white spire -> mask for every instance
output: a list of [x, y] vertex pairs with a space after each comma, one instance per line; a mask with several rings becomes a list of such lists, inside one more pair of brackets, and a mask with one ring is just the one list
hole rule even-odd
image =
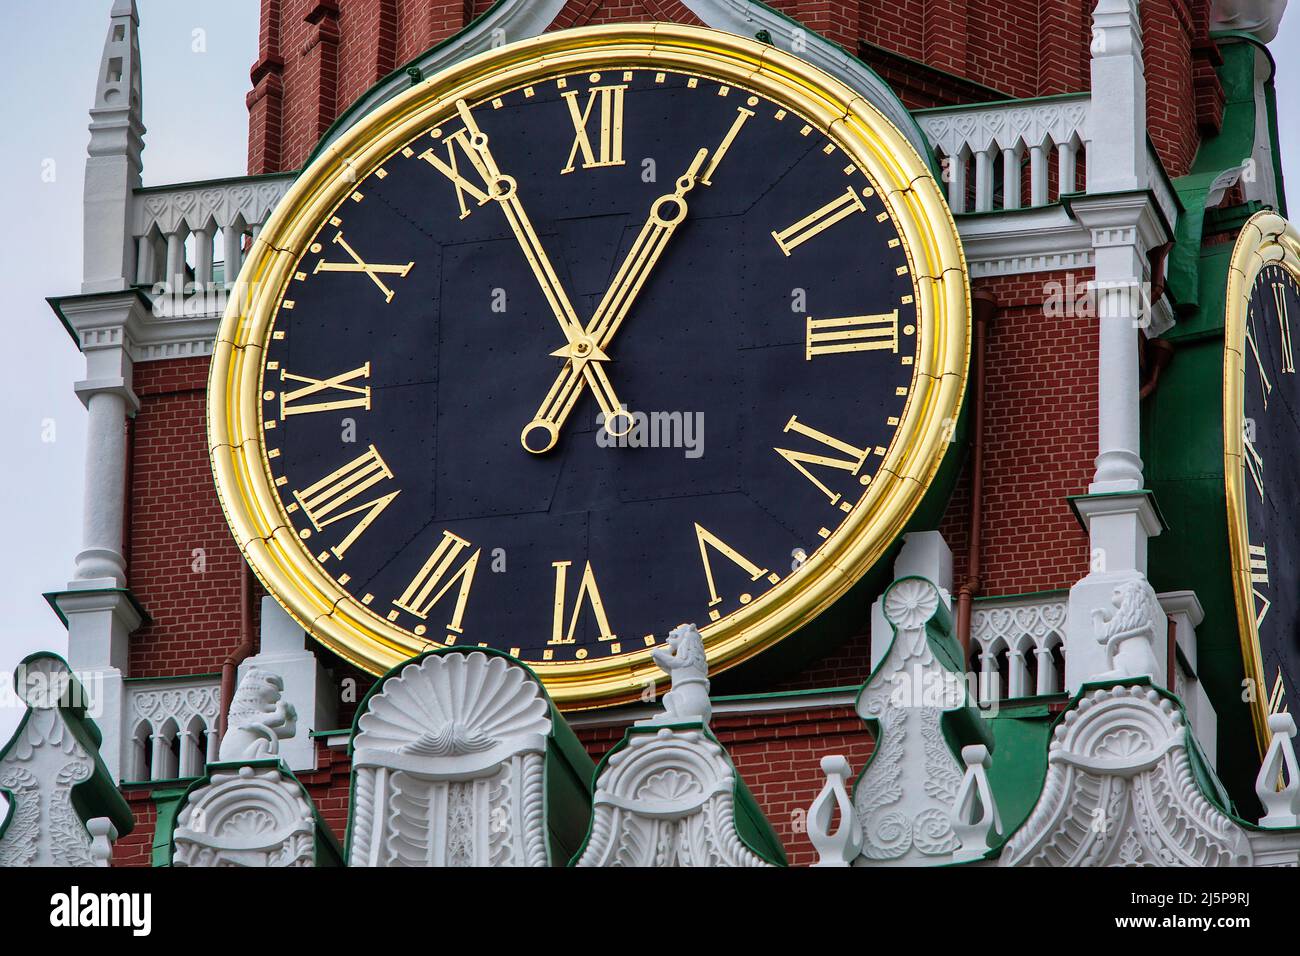
[[83, 292], [114, 291], [128, 287], [133, 277], [134, 248], [130, 218], [133, 191], [141, 185], [143, 139], [141, 70], [138, 31], [139, 19], [134, 0], [114, 0], [96, 84], [94, 104], [90, 111], [90, 137], [84, 194], [85, 204]]

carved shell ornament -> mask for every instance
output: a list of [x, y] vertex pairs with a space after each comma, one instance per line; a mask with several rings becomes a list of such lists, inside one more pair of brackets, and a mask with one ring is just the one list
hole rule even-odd
[[928, 581], [918, 578], [905, 578], [894, 584], [886, 593], [884, 600], [884, 611], [887, 619], [901, 629], [912, 629], [922, 627], [934, 614], [938, 608], [939, 596], [937, 589]]
[[359, 719], [356, 748], [432, 757], [454, 756], [485, 751], [506, 739], [548, 735], [551, 729], [549, 706], [539, 686], [522, 667], [513, 666], [504, 658], [478, 652], [431, 655], [409, 664], [383, 684], [380, 693], [370, 699], [367, 712]]

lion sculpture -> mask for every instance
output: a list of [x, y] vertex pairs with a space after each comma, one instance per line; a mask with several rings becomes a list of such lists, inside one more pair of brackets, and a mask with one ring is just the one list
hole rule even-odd
[[652, 650], [652, 658], [658, 666], [671, 676], [671, 689], [663, 698], [664, 712], [647, 722], [652, 723], [709, 722], [711, 715], [709, 695], [708, 663], [701, 634], [693, 624], [682, 624], [669, 633], [666, 644]]
[[1111, 600], [1115, 610], [1108, 614], [1100, 608], [1091, 612], [1097, 641], [1106, 647], [1110, 670], [1092, 677], [1094, 681], [1115, 680], [1144, 676], [1153, 678], [1160, 672], [1153, 650], [1156, 636], [1154, 622], [1164, 616], [1146, 580], [1136, 579], [1117, 584]]
[[219, 758], [220, 762], [237, 762], [278, 756], [280, 740], [291, 738], [296, 732], [296, 711], [292, 704], [281, 701], [283, 682], [280, 676], [254, 667], [246, 673], [238, 686], [230, 705], [226, 733], [220, 743]]

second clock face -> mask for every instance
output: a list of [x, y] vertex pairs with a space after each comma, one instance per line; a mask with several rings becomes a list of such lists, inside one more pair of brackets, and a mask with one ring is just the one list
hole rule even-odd
[[643, 651], [681, 621], [706, 627], [795, 582], [803, 561], [831, 541], [875, 482], [906, 481], [879, 468], [907, 415], [921, 339], [909, 253], [875, 184], [830, 133], [777, 102], [716, 78], [638, 67], [554, 76], [459, 108], [384, 159], [321, 224], [290, 279], [266, 342], [260, 406], [268, 472], [289, 524], [325, 571], [363, 609], [428, 644], [491, 644], [535, 665], [608, 659]]
[[1300, 285], [1289, 271], [1278, 265], [1265, 265], [1256, 276], [1245, 315], [1242, 447], [1243, 488], [1251, 591], [1248, 612], [1253, 618], [1263, 685], [1255, 691], [1260, 701], [1267, 699], [1266, 714], [1288, 709], [1296, 699], [1300, 677], [1300, 600], [1293, 583], [1300, 579], [1300, 545], [1290, 507], [1300, 499], [1300, 470], [1291, 463], [1295, 448], [1300, 447], [1300, 386], [1297, 379], [1294, 345], [1300, 338]]

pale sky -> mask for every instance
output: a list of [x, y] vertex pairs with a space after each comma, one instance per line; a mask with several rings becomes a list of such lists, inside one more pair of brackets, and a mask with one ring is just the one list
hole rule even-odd
[[[0, 239], [0, 283], [9, 298], [9, 370], [0, 380], [0, 435], [6, 467], [0, 468], [0, 504], [5, 510], [5, 547], [0, 552], [0, 680], [7, 684], [18, 660], [37, 649], [66, 653], [66, 632], [41, 595], [66, 586], [81, 537], [85, 414], [71, 387], [85, 369], [80, 354], [44, 300], [47, 296], [77, 293], [81, 277], [82, 189], [88, 118], [112, 0], [6, 0], [8, 94], [0, 102], [0, 122], [7, 173], [0, 184], [8, 226]], [[248, 71], [256, 56], [259, 0], [137, 0], [141, 19], [146, 186], [244, 174], [246, 165]], [[1292, 9], [1271, 49], [1278, 64], [1277, 83], [1284, 168], [1296, 220], [1300, 215], [1300, 9]], [[0, 704], [0, 746], [7, 737], [21, 710]], [[52, 160], [53, 182], [45, 180]]]

